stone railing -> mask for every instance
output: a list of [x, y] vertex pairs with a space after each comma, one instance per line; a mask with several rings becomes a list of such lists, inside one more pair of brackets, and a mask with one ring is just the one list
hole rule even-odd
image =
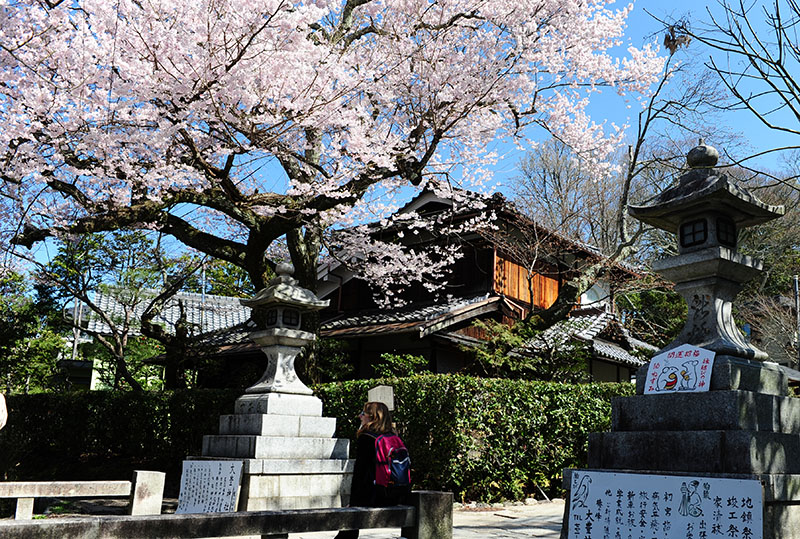
[[0, 482], [0, 498], [13, 498], [17, 499], [15, 516], [16, 520], [28, 520], [32, 518], [35, 498], [48, 497], [62, 498], [77, 497], [130, 497], [128, 512], [131, 515], [160, 515], [163, 495], [165, 476], [164, 472], [144, 471], [135, 471], [132, 481], [82, 481]]
[[83, 539], [147, 537], [191, 538], [243, 536], [254, 535], [273, 539], [288, 538], [288, 533], [296, 533], [350, 529], [401, 528], [401, 535], [408, 539], [452, 539], [452, 493], [414, 491], [411, 497], [412, 505], [381, 508], [343, 508], [196, 514], [175, 514], [132, 516], [110, 516], [29, 521], [0, 521], [0, 538], [17, 539], [35, 537], [79, 537]]

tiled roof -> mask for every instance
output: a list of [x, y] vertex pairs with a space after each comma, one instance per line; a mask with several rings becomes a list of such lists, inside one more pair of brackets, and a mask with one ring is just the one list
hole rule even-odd
[[[337, 337], [369, 334], [396, 333], [408, 331], [422, 331], [432, 324], [436, 325], [441, 320], [450, 320], [450, 316], [491, 303], [499, 298], [483, 295], [471, 298], [462, 298], [445, 303], [431, 305], [423, 307], [400, 309], [388, 311], [375, 311], [349, 317], [326, 321], [321, 324], [320, 332], [323, 337]], [[256, 326], [250, 319], [235, 326], [211, 332], [201, 336], [204, 347], [217, 353], [239, 353], [258, 348], [249, 337], [249, 333], [256, 330]]]
[[[596, 313], [584, 315], [572, 316], [557, 323], [542, 332], [538, 339], [543, 343], [552, 344], [562, 343], [574, 338], [588, 341], [596, 337], [612, 321], [613, 317], [610, 313], [602, 311]], [[535, 347], [537, 343], [530, 343]]]
[[[180, 292], [168, 300], [159, 316], [155, 317], [154, 322], [164, 324], [168, 333], [174, 332], [174, 326], [180, 316], [179, 303], [183, 303], [186, 318], [195, 335], [233, 327], [247, 321], [250, 316], [250, 308], [240, 305], [239, 298], [214, 295]], [[93, 302], [114, 320], [121, 319], [125, 316], [126, 306], [117, 299], [121, 296], [102, 292], [96, 292]], [[139, 334], [139, 321], [145, 309], [158, 292], [149, 290], [142, 293], [143, 298], [133, 306], [131, 334]], [[103, 334], [110, 334], [110, 328], [96, 314], [91, 313], [87, 327], [88, 331]]]
[[592, 341], [592, 349], [596, 357], [608, 360], [615, 363], [619, 363], [636, 367], [640, 367], [647, 362], [635, 356], [620, 346], [614, 343], [598, 340]]
[[377, 310], [345, 318], [330, 320], [322, 323], [322, 329], [327, 330], [384, 324], [393, 324], [409, 322], [421, 322], [434, 319], [460, 308], [486, 300], [489, 296], [485, 294], [480, 296], [469, 298], [459, 298], [446, 303], [435, 304], [422, 307], [411, 307], [404, 309], [388, 310]]
[[[553, 325], [527, 344], [518, 352], [525, 353], [533, 353], [546, 347], [562, 346], [573, 340], [580, 340], [591, 344], [593, 354], [599, 358], [614, 362], [637, 367], [642, 365], [646, 362], [632, 354], [629, 350], [639, 349], [653, 352], [656, 348], [642, 341], [632, 338], [625, 329], [620, 326], [612, 313], [602, 311], [574, 315]], [[624, 346], [598, 337], [602, 334], [611, 334], [620, 335], [624, 341]]]

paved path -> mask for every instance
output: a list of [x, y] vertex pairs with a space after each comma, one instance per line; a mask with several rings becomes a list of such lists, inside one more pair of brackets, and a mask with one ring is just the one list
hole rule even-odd
[[[454, 510], [454, 539], [499, 539], [538, 538], [557, 539], [560, 533], [564, 507], [563, 501], [525, 506], [511, 506], [500, 509], [476, 510]], [[398, 539], [398, 530], [384, 529], [380, 530], [364, 530], [359, 536], [363, 539]], [[317, 532], [314, 533], [290, 534], [290, 539], [332, 539], [336, 532]]]

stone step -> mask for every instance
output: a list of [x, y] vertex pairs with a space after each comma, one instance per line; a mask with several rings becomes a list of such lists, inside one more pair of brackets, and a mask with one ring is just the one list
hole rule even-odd
[[311, 474], [352, 474], [355, 461], [350, 459], [335, 459], [331, 458], [321, 459], [273, 459], [251, 458], [232, 458], [220, 456], [188, 456], [186, 460], [229, 460], [243, 462], [243, 474], [249, 474], [296, 475]]
[[768, 432], [738, 431], [636, 431], [626, 432], [591, 433], [589, 439], [588, 468], [619, 470], [658, 470], [668, 472], [696, 472], [742, 474], [766, 473], [800, 474], [800, 435]]
[[280, 510], [303, 509], [313, 509], [324, 508], [341, 507], [346, 506], [349, 496], [343, 500], [340, 495], [330, 496], [325, 496], [315, 495], [313, 496], [281, 497], [273, 498], [254, 498], [242, 499], [239, 505], [239, 511], [267, 511]]
[[336, 418], [290, 415], [262, 414], [235, 414], [220, 416], [219, 435], [233, 435], [237, 434], [248, 435], [329, 438], [333, 437], [336, 426]]
[[214, 435], [203, 437], [203, 444], [202, 457], [235, 457], [265, 459], [344, 459], [348, 458], [349, 440], [343, 439], [321, 438], [298, 438], [244, 435]]
[[276, 393], [257, 393], [255, 394], [246, 394], [240, 397], [235, 401], [234, 410], [236, 414], [267, 414], [310, 416], [322, 417], [322, 401], [318, 398], [311, 395]]
[[337, 459], [244, 459], [244, 472], [250, 474], [273, 474], [277, 475], [302, 474], [331, 474], [352, 473], [355, 460]]
[[328, 474], [326, 475], [307, 476], [297, 475], [252, 475], [246, 476], [242, 486], [242, 493], [246, 493], [249, 498], [303, 497], [312, 494], [316, 496], [327, 496], [331, 497], [350, 493], [350, 474], [340, 474], [336, 475]]
[[800, 431], [800, 399], [742, 391], [711, 391], [703, 393], [682, 393], [659, 395], [642, 395], [615, 399], [612, 403], [612, 431], [695, 431], [718, 430], [740, 430], [791, 433]]

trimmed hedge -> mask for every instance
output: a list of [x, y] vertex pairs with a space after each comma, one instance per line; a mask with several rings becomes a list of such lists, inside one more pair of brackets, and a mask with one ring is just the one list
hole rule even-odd
[[[357, 416], [371, 387], [383, 383], [395, 386], [396, 424], [412, 455], [414, 487], [453, 491], [458, 499], [478, 500], [517, 499], [537, 493], [537, 486], [552, 494], [559, 493], [562, 468], [585, 465], [587, 434], [610, 428], [610, 398], [634, 393], [632, 384], [590, 384], [582, 385], [475, 378], [457, 375], [421, 375], [393, 380], [365, 380], [314, 386], [324, 405], [324, 415], [339, 418], [336, 436], [353, 439], [358, 423]], [[219, 415], [230, 413], [241, 390], [198, 390], [136, 394], [129, 392], [56, 393], [8, 396], [9, 423], [0, 433], [0, 472], [5, 480], [128, 479], [133, 469], [150, 469], [167, 471], [167, 495], [176, 496], [182, 460], [188, 455], [199, 455], [203, 435], [217, 433]]]
[[233, 402], [242, 391], [222, 390], [172, 391], [170, 392], [76, 392], [11, 395], [6, 398], [9, 414], [8, 424], [0, 433], [0, 471], [4, 480], [61, 480], [130, 479], [134, 468], [167, 471], [168, 492], [177, 491], [183, 459], [188, 455], [200, 455], [202, 436], [218, 432], [219, 415], [233, 412]]
[[457, 499], [489, 501], [504, 499], [519, 499], [538, 492], [537, 486], [552, 494], [560, 493], [562, 468], [585, 466], [588, 434], [610, 429], [610, 402], [613, 397], [633, 395], [634, 387], [630, 384], [567, 384], [479, 378], [456, 375], [420, 375], [402, 379], [357, 381], [322, 385], [315, 388], [325, 404], [325, 415], [338, 417], [337, 436], [353, 438], [358, 424], [356, 417], [367, 397], [368, 390], [381, 382], [394, 386], [396, 410], [394, 420], [412, 456], [412, 477], [416, 487], [453, 491]]

